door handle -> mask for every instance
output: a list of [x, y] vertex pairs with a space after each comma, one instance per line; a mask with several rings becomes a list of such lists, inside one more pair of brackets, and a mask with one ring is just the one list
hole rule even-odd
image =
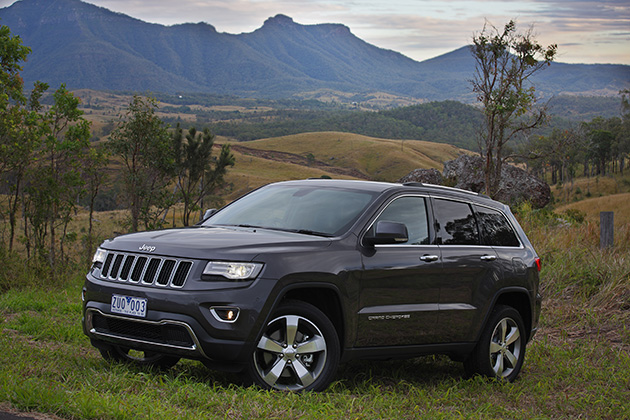
[[420, 260], [426, 262], [431, 262], [436, 261], [440, 258], [436, 255], [425, 255], [421, 257], [420, 256]]
[[480, 257], [481, 260], [486, 261], [494, 261], [498, 258], [494, 255], [484, 255]]

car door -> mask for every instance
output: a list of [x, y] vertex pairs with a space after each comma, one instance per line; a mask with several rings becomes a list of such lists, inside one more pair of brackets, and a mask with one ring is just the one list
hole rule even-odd
[[491, 246], [482, 244], [478, 223], [470, 203], [453, 199], [433, 198], [432, 203], [435, 218], [436, 240], [441, 251], [443, 274], [440, 286], [439, 317], [438, 322], [441, 333], [440, 342], [468, 342], [474, 340], [492, 294], [501, 278], [501, 266], [497, 259], [497, 253]]
[[437, 330], [439, 290], [441, 274], [440, 249], [433, 242], [433, 235], [430, 230], [428, 203], [428, 197], [411, 195], [397, 197], [389, 202], [383, 210], [373, 221], [368, 234], [378, 221], [385, 221], [403, 223], [407, 227], [409, 240], [404, 243], [392, 245], [376, 245], [364, 248], [363, 257], [364, 270], [361, 276], [356, 347], [373, 346], [414, 345], [434, 342]]

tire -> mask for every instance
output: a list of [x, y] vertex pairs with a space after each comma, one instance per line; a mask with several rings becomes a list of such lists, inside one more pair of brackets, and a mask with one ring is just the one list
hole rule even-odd
[[270, 321], [263, 329], [246, 369], [247, 377], [255, 384], [264, 389], [299, 392], [306, 391], [322, 391], [330, 384], [336, 372], [340, 357], [339, 337], [332, 323], [326, 315], [313, 305], [300, 301], [285, 301], [273, 314]]
[[520, 372], [524, 359], [526, 347], [526, 333], [520, 312], [509, 306], [498, 305], [493, 312], [481, 335], [480, 339], [473, 351], [464, 362], [464, 367], [467, 375], [472, 376], [477, 374], [510, 382], [514, 381]]
[[154, 367], [160, 369], [168, 369], [172, 367], [178, 362], [180, 358], [175, 356], [170, 356], [159, 353], [144, 351], [133, 350], [129, 348], [113, 345], [108, 347], [99, 347], [99, 351], [104, 359], [110, 361], [129, 363], [144, 367]]

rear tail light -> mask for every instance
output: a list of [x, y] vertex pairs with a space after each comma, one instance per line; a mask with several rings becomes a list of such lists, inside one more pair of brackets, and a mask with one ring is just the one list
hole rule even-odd
[[536, 258], [535, 261], [536, 267], [538, 272], [539, 271], [540, 273], [541, 269], [541, 260], [540, 258]]

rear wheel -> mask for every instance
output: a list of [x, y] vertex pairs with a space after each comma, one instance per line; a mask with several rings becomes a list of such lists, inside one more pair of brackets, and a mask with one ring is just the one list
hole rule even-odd
[[526, 344], [526, 333], [520, 313], [512, 307], [499, 305], [495, 309], [483, 331], [481, 337], [474, 350], [465, 361], [464, 365], [467, 375], [471, 376], [477, 374], [501, 379], [511, 382], [518, 376], [524, 360]]
[[132, 363], [140, 366], [151, 367], [155, 367], [161, 369], [167, 369], [173, 366], [178, 362], [180, 358], [175, 356], [170, 356], [159, 353], [146, 351], [136, 350], [125, 347], [112, 345], [113, 346], [98, 348], [103, 358], [110, 361], [115, 361]]
[[315, 306], [299, 301], [287, 301], [280, 306], [273, 315], [271, 320], [264, 328], [247, 368], [247, 374], [254, 383], [263, 388], [287, 391], [320, 391], [325, 389], [332, 380], [336, 371], [340, 356], [339, 340], [335, 328], [329, 319]]

